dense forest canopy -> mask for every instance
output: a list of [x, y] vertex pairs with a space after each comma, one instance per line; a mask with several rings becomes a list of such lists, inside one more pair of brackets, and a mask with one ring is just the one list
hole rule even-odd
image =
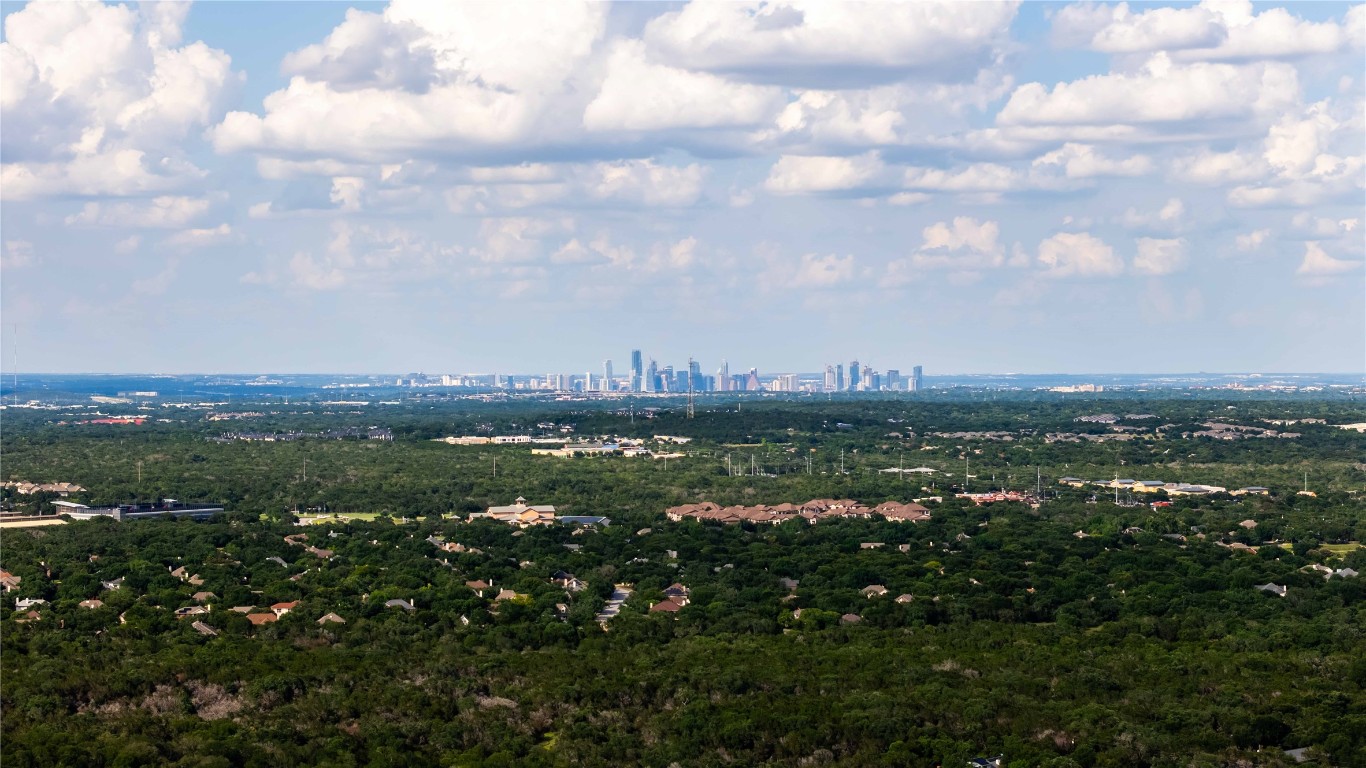
[[[396, 406], [245, 403], [207, 411], [151, 405], [142, 425], [82, 424], [78, 411], [5, 411], [3, 480], [81, 485], [69, 499], [94, 505], [167, 498], [222, 504], [227, 511], [211, 520], [102, 520], [2, 530], [0, 565], [13, 578], [0, 611], [4, 765], [967, 765], [969, 758], [1002, 756], [1002, 765], [1109, 766], [1366, 765], [1366, 653], [1362, 535], [1366, 438], [1334, 425], [1366, 421], [1366, 410], [1346, 398], [953, 396], [948, 398], [710, 399], [688, 420], [678, 404], [415, 400]], [[682, 503], [769, 505], [817, 498], [923, 502], [930, 520], [835, 519], [765, 525], [666, 520], [665, 509]], [[670, 456], [539, 456], [536, 445], [449, 445], [439, 437], [508, 435], [559, 436], [566, 441], [631, 441]], [[608, 515], [611, 526], [514, 526], [467, 516], [520, 497], [573, 515]], [[1064, 477], [1171, 481], [1268, 492], [1185, 495], [1058, 483]], [[5, 487], [3, 501], [10, 516], [52, 515], [54, 494]], [[1016, 489], [1029, 500], [978, 505], [959, 492]], [[680, 608], [658, 611], [675, 584], [687, 590]], [[619, 614], [600, 622], [603, 608], [626, 590]]]

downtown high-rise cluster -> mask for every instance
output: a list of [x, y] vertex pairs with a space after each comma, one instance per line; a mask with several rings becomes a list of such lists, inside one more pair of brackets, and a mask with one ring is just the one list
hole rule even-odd
[[410, 373], [397, 379], [395, 385], [415, 387], [464, 387], [557, 392], [671, 394], [731, 392], [799, 392], [822, 393], [851, 392], [913, 392], [924, 388], [922, 366], [914, 366], [909, 377], [897, 369], [879, 371], [856, 360], [843, 364], [826, 365], [823, 372], [761, 374], [756, 367], [735, 374], [724, 359], [714, 373], [704, 373], [700, 362], [690, 358], [685, 366], [661, 365], [637, 349], [631, 351], [629, 370], [623, 375], [617, 373], [611, 359], [603, 360], [601, 371], [588, 370], [581, 374], [556, 373], [536, 374], [489, 374], [433, 375]]
[[625, 377], [614, 377], [611, 359], [604, 361], [602, 375], [593, 387], [592, 374], [586, 375], [578, 388], [590, 391], [653, 393], [771, 391], [790, 392], [840, 392], [915, 391], [923, 388], [923, 366], [914, 366], [910, 376], [903, 376], [899, 369], [890, 369], [880, 372], [855, 360], [849, 364], [847, 378], [844, 364], [826, 365], [823, 377], [793, 373], [763, 375], [755, 368], [732, 374], [728, 361], [723, 360], [714, 374], [703, 373], [700, 362], [690, 359], [685, 367], [663, 366], [637, 349], [631, 351], [629, 374]]

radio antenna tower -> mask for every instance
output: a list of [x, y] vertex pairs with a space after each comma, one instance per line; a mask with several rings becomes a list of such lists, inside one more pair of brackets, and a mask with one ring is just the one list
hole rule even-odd
[[687, 419], [693, 419], [695, 414], [694, 402], [693, 375], [694, 360], [690, 357], [687, 377], [688, 383], [687, 404], [686, 413]]

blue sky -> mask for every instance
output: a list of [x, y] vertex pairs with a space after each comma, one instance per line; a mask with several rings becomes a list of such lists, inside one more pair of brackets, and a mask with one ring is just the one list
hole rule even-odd
[[666, 365], [695, 356], [709, 369], [811, 370], [856, 358], [882, 369], [925, 365], [927, 372], [1361, 371], [1366, 368], [1366, 272], [1363, 268], [1366, 10], [1361, 4], [725, 3], [626, 4], [242, 3], [104, 5], [5, 2], [0, 62], [0, 339], [25, 371], [268, 372], [581, 372], [640, 348]]

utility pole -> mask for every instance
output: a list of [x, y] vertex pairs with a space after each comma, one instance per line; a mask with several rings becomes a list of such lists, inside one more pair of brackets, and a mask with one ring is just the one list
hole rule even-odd
[[840, 473], [842, 476], [845, 474], [844, 459], [844, 450], [845, 449], [841, 448], [840, 459]]
[[303, 460], [303, 466], [302, 470], [303, 474], [303, 481], [306, 482], [307, 480], [307, 462], [306, 457]]
[[729, 477], [733, 477], [734, 475], [731, 458], [731, 454], [728, 452], [726, 459], [727, 459], [727, 468]]

